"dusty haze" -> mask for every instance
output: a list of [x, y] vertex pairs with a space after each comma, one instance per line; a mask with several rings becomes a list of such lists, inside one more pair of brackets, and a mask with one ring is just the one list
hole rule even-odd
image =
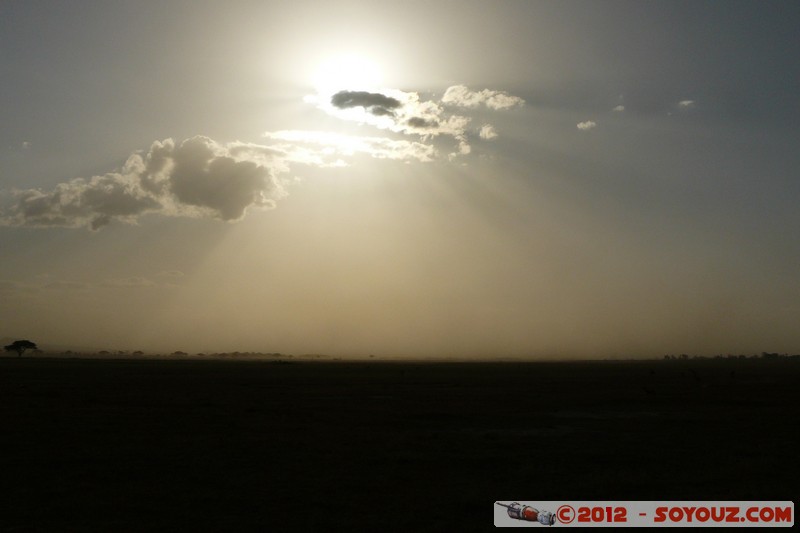
[[[0, 7], [0, 68], [4, 81], [0, 102], [0, 336], [33, 340], [43, 345], [160, 352], [247, 351], [344, 355], [579, 358], [800, 351], [800, 265], [798, 150], [798, 63], [793, 52], [800, 9], [790, 2], [505, 2], [490, 9], [483, 2], [339, 3], [335, 6], [276, 2], [230, 2], [221, 7], [172, 0], [152, 10], [133, 3], [67, 6], [57, 2], [15, 3]], [[344, 58], [364, 57], [381, 72], [374, 83], [356, 70], [335, 79], [329, 67]]]

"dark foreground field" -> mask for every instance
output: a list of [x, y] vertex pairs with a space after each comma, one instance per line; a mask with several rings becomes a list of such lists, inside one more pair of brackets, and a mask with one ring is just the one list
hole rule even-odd
[[302, 530], [484, 530], [491, 527], [494, 500], [786, 500], [797, 494], [800, 432], [800, 365], [796, 360], [704, 360], [636, 362], [503, 364], [291, 363], [216, 361], [34, 359], [0, 358], [0, 531], [53, 530], [145, 531]]

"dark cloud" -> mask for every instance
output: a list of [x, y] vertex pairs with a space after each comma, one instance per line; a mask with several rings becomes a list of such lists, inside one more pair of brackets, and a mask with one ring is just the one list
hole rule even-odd
[[435, 119], [427, 119], [420, 117], [415, 116], [408, 119], [406, 123], [410, 127], [418, 129], [433, 129], [439, 127], [439, 121]]
[[331, 96], [331, 104], [336, 107], [342, 109], [357, 107], [362, 107], [369, 112], [377, 116], [394, 116], [394, 110], [402, 106], [400, 101], [392, 97], [379, 93], [372, 93], [364, 91], [341, 91]]
[[95, 231], [106, 225], [110, 224], [112, 218], [107, 215], [100, 215], [91, 220], [89, 228], [93, 231]]

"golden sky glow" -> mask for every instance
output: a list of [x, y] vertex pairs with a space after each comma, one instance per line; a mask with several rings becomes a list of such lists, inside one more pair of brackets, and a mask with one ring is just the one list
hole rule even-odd
[[800, 286], [795, 267], [800, 262], [796, 79], [800, 79], [793, 49], [798, 12], [788, 6], [762, 11], [757, 4], [673, 3], [517, 2], [433, 2], [345, 2], [310, 4], [233, 0], [224, 6], [174, 0], [161, 5], [156, 16], [131, 4], [12, 3], [3, 8], [0, 109], [0, 337], [30, 338], [41, 345], [160, 351], [265, 351], [358, 354], [571, 357], [799, 351]]

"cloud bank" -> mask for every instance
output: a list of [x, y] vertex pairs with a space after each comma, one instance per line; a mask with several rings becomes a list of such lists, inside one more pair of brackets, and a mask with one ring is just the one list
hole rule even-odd
[[[504, 110], [523, 105], [522, 99], [503, 92], [488, 89], [473, 91], [462, 85], [449, 87], [440, 100], [423, 100], [418, 93], [393, 90], [374, 92], [343, 90], [327, 96], [319, 95], [306, 99], [330, 114], [406, 137], [358, 136], [319, 131], [287, 130], [264, 133], [269, 145], [239, 142], [223, 144], [201, 135], [177, 143], [171, 139], [154, 142], [147, 151], [133, 153], [119, 170], [88, 178], [76, 178], [58, 184], [51, 190], [32, 189], [1, 191], [12, 200], [9, 206], [0, 209], [0, 226], [86, 228], [97, 230], [115, 221], [136, 223], [140, 217], [149, 214], [177, 217], [208, 217], [228, 222], [240, 221], [250, 209], [269, 209], [275, 207], [276, 201], [287, 194], [282, 176], [296, 164], [320, 167], [347, 166], [354, 156], [363, 155], [376, 159], [425, 162], [441, 159], [451, 160], [472, 153], [471, 142], [495, 139], [498, 133], [490, 123], [470, 130], [471, 118], [447, 108], [471, 109], [482, 105], [493, 110]], [[434, 139], [449, 139], [450, 144], [434, 143]]]

